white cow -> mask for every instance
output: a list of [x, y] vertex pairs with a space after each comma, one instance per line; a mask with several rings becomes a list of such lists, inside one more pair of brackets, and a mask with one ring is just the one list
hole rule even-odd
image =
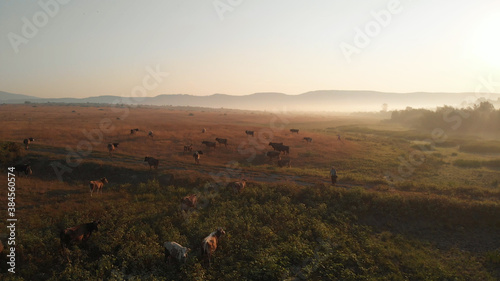
[[185, 262], [189, 251], [190, 251], [190, 249], [186, 247], [184, 247], [179, 244], [175, 242], [166, 242], [164, 243], [165, 251], [165, 261], [171, 262], [171, 258], [173, 257], [179, 261], [180, 262]]

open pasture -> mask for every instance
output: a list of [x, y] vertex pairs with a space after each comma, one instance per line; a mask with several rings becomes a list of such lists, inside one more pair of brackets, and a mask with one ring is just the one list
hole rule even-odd
[[[462, 150], [460, 144], [473, 143], [477, 146], [482, 140], [451, 136], [447, 143], [428, 143], [428, 132], [412, 131], [375, 120], [349, 116], [315, 115], [193, 108], [158, 107], [115, 108], [106, 106], [2, 105], [0, 111], [3, 129], [0, 134], [0, 143], [13, 142], [21, 144], [20, 156], [7, 163], [9, 156], [2, 155], [2, 168], [30, 161], [33, 175], [16, 177], [17, 247], [18, 275], [4, 275], [2, 280], [296, 280], [475, 280], [497, 280], [500, 276], [499, 225], [500, 206], [499, 173], [495, 155]], [[101, 220], [100, 228], [85, 244], [72, 246], [65, 253], [70, 262], [59, 252], [59, 230], [94, 220]], [[224, 227], [227, 234], [221, 241], [210, 267], [203, 266], [199, 242], [218, 227]], [[171, 264], [164, 263], [162, 244], [171, 240], [193, 249], [185, 263]], [[268, 142], [281, 142], [290, 147], [289, 155], [281, 154], [282, 159], [291, 159], [291, 167], [278, 167], [277, 160], [269, 160], [265, 153], [273, 150]], [[198, 194], [198, 208], [189, 212], [181, 212], [180, 199], [189, 194]], [[90, 195], [88, 182], [107, 177], [102, 193]], [[245, 189], [237, 195], [225, 185], [244, 178], [248, 181]], [[229, 147], [207, 148], [201, 141], [215, 142], [215, 138], [227, 138]], [[340, 178], [336, 187], [329, 184], [329, 169], [334, 163]], [[143, 159], [147, 156], [159, 159], [159, 168], [151, 170]], [[35, 139], [28, 151], [21, 145], [27, 136]], [[199, 150], [203, 151], [199, 164], [195, 164], [192, 153]], [[107, 143], [120, 143], [110, 157]], [[5, 272], [6, 257], [2, 252], [0, 269]], [[0, 182], [7, 182], [6, 173], [1, 173]], [[184, 146], [191, 144], [194, 151], [184, 151]], [[254, 136], [246, 136], [245, 130], [254, 130]], [[0, 204], [7, 207], [7, 200], [1, 197]], [[289, 132], [291, 128], [301, 129], [298, 134]], [[312, 137], [312, 143], [305, 142], [304, 137]], [[0, 227], [7, 228], [3, 219]], [[139, 128], [133, 135], [129, 130]]]

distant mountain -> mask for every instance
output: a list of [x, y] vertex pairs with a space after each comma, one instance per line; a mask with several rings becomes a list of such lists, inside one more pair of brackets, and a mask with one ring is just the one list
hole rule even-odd
[[11, 100], [23, 100], [23, 102], [27, 99], [39, 99], [39, 98], [32, 96], [25, 95], [19, 94], [15, 94], [7, 92], [1, 91], [0, 92], [0, 103], [3, 103], [4, 101]]
[[[401, 109], [408, 107], [421, 108], [432, 108], [445, 105], [460, 107], [477, 100], [475, 93], [429, 93], [425, 92], [407, 93], [390, 93], [371, 91], [354, 91], [322, 90], [320, 91], [313, 91], [298, 95], [289, 95], [274, 92], [264, 93], [258, 93], [242, 96], [237, 96], [221, 94], [215, 94], [208, 96], [197, 96], [181, 94], [167, 95], [160, 95], [153, 97], [136, 98], [113, 96], [100, 96], [84, 98], [39, 98], [31, 96], [0, 92], [0, 103], [15, 104], [27, 102], [36, 103], [71, 103], [130, 104], [185, 106], [216, 108], [225, 108], [253, 110], [308, 111], [335, 111], [339, 112], [360, 111], [378, 111], [382, 109], [382, 105], [386, 103], [388, 110]], [[494, 103], [500, 100], [500, 94], [491, 94], [487, 97]]]

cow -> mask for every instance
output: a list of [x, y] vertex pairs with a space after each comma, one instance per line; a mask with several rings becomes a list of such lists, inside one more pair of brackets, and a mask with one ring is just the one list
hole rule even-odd
[[34, 141], [35, 141], [35, 139], [30, 137], [31, 138], [27, 138], [23, 140], [24, 146], [25, 144], [25, 149], [28, 150], [29, 148], [29, 144]]
[[207, 131], [206, 127], [205, 129], [204, 127], [202, 130], [202, 133], [206, 133]]
[[269, 142], [269, 146], [270, 146], [276, 151], [279, 146], [283, 145], [282, 141], [281, 143]]
[[283, 152], [283, 154], [289, 154], [289, 146], [281, 145], [279, 146], [277, 146], [276, 149], [277, 152]]
[[165, 253], [165, 262], [171, 263], [171, 261], [172, 257], [176, 259], [179, 262], [185, 262], [187, 258], [188, 254], [190, 250], [189, 248], [181, 246], [181, 245], [175, 242], [166, 242], [164, 243]]
[[112, 152], [118, 147], [119, 143], [108, 143], [107, 147], [109, 152], [110, 157], [112, 156]]
[[290, 168], [291, 166], [291, 160], [289, 159], [284, 159], [282, 160], [278, 160], [278, 166], [281, 167], [286, 167]]
[[227, 139], [218, 138], [214, 139], [220, 144], [224, 144], [227, 149]]
[[97, 193], [99, 193], [99, 190], [102, 194], [102, 189], [104, 184], [108, 183], [108, 180], [104, 177], [99, 180], [89, 182], [89, 186], [91, 194], [91, 198], [94, 191], [95, 190], [97, 190]]
[[253, 137], [254, 137], [254, 131], [252, 131], [246, 130], [245, 132], [247, 136], [250, 135]]
[[152, 157], [148, 157], [146, 156], [144, 160], [144, 162], [148, 162], [149, 166], [151, 171], [153, 166], [156, 169], [158, 169], [159, 160]]
[[153, 131], [149, 131], [148, 134], [149, 137], [153, 138], [154, 134], [153, 135]]
[[293, 135], [293, 133], [297, 133], [298, 135], [299, 129], [290, 129], [290, 131]]
[[267, 155], [271, 161], [274, 158], [278, 158], [278, 160], [281, 160], [281, 152], [277, 151], [269, 151], [266, 153], [266, 157]]
[[193, 148], [192, 145], [192, 144], [188, 145], [185, 145], [184, 148], [184, 152], [191, 152]]
[[197, 204], [197, 196], [196, 194], [192, 194], [187, 196], [186, 196], [181, 199], [181, 210], [185, 212], [187, 212], [191, 209], [195, 209]]
[[240, 181], [230, 182], [227, 186], [227, 188], [232, 188], [235, 193], [239, 193], [245, 188], [246, 184], [246, 179], [241, 179]]
[[202, 257], [207, 258], [208, 258], [208, 262], [210, 267], [211, 259], [211, 258], [218, 246], [218, 243], [221, 236], [225, 234], [225, 231], [220, 226], [217, 230], [213, 232], [202, 240], [202, 248], [201, 246], [202, 253]]
[[304, 137], [303, 139], [308, 143], [311, 143], [312, 142], [312, 138], [308, 137]]
[[209, 148], [213, 147], [215, 150], [216, 146], [216, 143], [214, 142], [206, 141], [202, 141], [202, 144], [205, 144], [207, 148]]
[[195, 164], [201, 164], [199, 163], [200, 155], [204, 154], [203, 153], [202, 151], [195, 151], [195, 153], [193, 155], [194, 161], [195, 159]]
[[86, 242], [90, 237], [93, 231], [98, 231], [98, 226], [100, 223], [100, 221], [92, 221], [94, 222], [79, 225], [74, 227], [68, 228], [60, 231], [60, 241], [61, 249], [67, 248], [73, 243], [77, 244], [81, 242]]
[[130, 132], [131, 135], [134, 134], [140, 130], [137, 128], [133, 129], [131, 129]]
[[17, 174], [19, 176], [21, 172], [28, 176], [32, 174], [32, 170], [30, 164], [31, 163], [26, 163], [28, 164], [24, 164], [16, 165], [14, 167], [15, 171]]

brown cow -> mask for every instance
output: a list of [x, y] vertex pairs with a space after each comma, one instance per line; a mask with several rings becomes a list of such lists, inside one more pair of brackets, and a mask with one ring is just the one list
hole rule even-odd
[[89, 184], [91, 194], [91, 198], [94, 191], [95, 190], [97, 190], [97, 193], [99, 193], [99, 190], [102, 194], [102, 189], [104, 184], [109, 182], [108, 181], [105, 177], [104, 177], [99, 180], [94, 181], [90, 181]]
[[35, 140], [36, 139], [29, 137], [31, 138], [27, 138], [23, 140], [24, 146], [25, 144], [25, 149], [28, 150], [29, 148], [29, 144]]
[[272, 159], [273, 158], [278, 158], [278, 160], [281, 160], [281, 152], [277, 151], [269, 151], [266, 153], [266, 157], [267, 155], [271, 161]]
[[279, 146], [277, 146], [276, 149], [278, 152], [283, 152], [285, 154], [289, 154], [289, 146], [281, 145]]
[[270, 146], [276, 151], [279, 146], [283, 145], [283, 143], [270, 142], [269, 145]]
[[215, 231], [213, 232], [202, 240], [202, 257], [208, 258], [209, 267], [211, 262], [211, 257], [214, 253], [218, 246], [218, 241], [220, 238], [220, 236], [225, 234], [225, 231], [220, 227]]
[[197, 196], [196, 194], [193, 194], [186, 196], [181, 199], [181, 210], [187, 212], [191, 209], [195, 209], [197, 204]]
[[202, 141], [202, 144], [204, 144], [208, 147], [206, 148], [211, 148], [212, 146], [215, 150], [216, 146], [216, 143], [214, 142], [206, 141]]
[[231, 182], [226, 186], [229, 188], [233, 188], [233, 190], [235, 193], [239, 193], [245, 188], [246, 184], [246, 179], [241, 179], [243, 180], [232, 182]]
[[227, 139], [218, 138], [214, 139], [220, 144], [224, 144], [227, 149]]
[[193, 148], [192, 145], [192, 144], [188, 145], [185, 145], [184, 148], [184, 152], [191, 152]]
[[92, 221], [94, 222], [79, 225], [74, 227], [68, 228], [60, 231], [60, 239], [61, 249], [68, 248], [72, 242], [76, 244], [82, 242], [86, 242], [90, 237], [93, 231], [98, 231], [98, 226], [100, 223], [100, 221]]
[[119, 143], [109, 143], [107, 146], [109, 153], [110, 156], [112, 156], [112, 152], [118, 147]]
[[153, 167], [158, 170], [159, 160], [152, 157], [145, 157], [144, 162], [148, 162], [149, 166], [150, 166], [150, 170], [152, 170], [152, 166]]
[[26, 176], [26, 177], [32, 174], [32, 170], [30, 164], [31, 163], [26, 163], [28, 164], [15, 165], [14, 167], [15, 171], [19, 177], [20, 173], [24, 173]]
[[204, 154], [203, 153], [202, 151], [195, 151], [194, 155], [193, 153], [193, 157], [194, 159], [196, 164], [201, 164], [199, 163], [200, 155]]

